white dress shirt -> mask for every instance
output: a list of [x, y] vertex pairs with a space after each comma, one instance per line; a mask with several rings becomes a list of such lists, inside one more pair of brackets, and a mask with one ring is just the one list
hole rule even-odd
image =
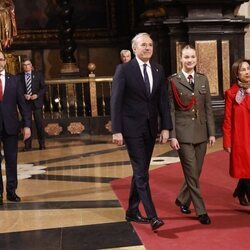
[[0, 76], [2, 83], [2, 92], [4, 95], [5, 85], [5, 71], [4, 69], [1, 73], [0, 71]]
[[194, 71], [190, 74], [189, 74], [182, 70], [182, 72], [186, 78], [189, 83], [189, 79], [188, 76], [191, 75], [192, 75], [193, 79], [192, 77], [194, 83]]

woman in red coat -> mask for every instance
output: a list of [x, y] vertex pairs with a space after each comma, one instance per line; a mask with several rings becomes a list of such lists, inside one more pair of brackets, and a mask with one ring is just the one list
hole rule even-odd
[[241, 205], [246, 206], [250, 204], [250, 60], [240, 59], [233, 64], [232, 69], [233, 74], [237, 79], [237, 83], [233, 84], [225, 93], [225, 111], [223, 127], [223, 142], [224, 150], [230, 153], [230, 175], [235, 178], [239, 178], [238, 184], [234, 192], [233, 196], [238, 198]]

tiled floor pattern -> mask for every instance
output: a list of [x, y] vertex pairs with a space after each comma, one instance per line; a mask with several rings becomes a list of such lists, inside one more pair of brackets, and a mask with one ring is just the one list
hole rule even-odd
[[[144, 248], [131, 225], [124, 220], [124, 212], [110, 186], [109, 182], [114, 179], [126, 177], [131, 175], [131, 169], [128, 157], [124, 147], [118, 147], [112, 144], [110, 136], [78, 136], [78, 137], [59, 139], [51, 138], [46, 141], [46, 150], [39, 151], [37, 145], [32, 151], [22, 152], [22, 141], [19, 145], [19, 184], [17, 192], [22, 197], [22, 203], [16, 203], [7, 202], [4, 198], [4, 205], [0, 207], [0, 249], [7, 250], [41, 250], [59, 250], [126, 249], [140, 250]], [[162, 165], [177, 161], [176, 153], [171, 151], [169, 145], [162, 145], [157, 143], [152, 160], [151, 169], [157, 168]], [[221, 140], [219, 139], [216, 146], [207, 151], [210, 152], [221, 149]]]

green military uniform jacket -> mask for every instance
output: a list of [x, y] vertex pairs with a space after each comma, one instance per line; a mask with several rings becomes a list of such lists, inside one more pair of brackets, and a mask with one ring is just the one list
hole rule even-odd
[[[169, 94], [170, 98], [171, 114], [173, 125], [173, 129], [170, 133], [170, 138], [175, 138], [181, 143], [191, 143], [195, 144], [207, 141], [209, 136], [215, 136], [215, 129], [213, 113], [211, 103], [211, 99], [209, 85], [207, 77], [205, 75], [198, 73], [194, 72], [194, 91], [193, 89], [182, 72], [173, 75], [169, 77]], [[171, 84], [174, 84], [177, 93], [179, 97], [179, 104], [176, 99]], [[185, 111], [180, 103], [186, 106], [190, 106]], [[193, 104], [193, 100], [195, 100]]]

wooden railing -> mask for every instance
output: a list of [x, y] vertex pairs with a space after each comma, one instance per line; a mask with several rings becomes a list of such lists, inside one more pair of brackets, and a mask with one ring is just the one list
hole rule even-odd
[[46, 80], [47, 89], [45, 99], [44, 114], [45, 118], [49, 118], [53, 119], [62, 118], [80, 117], [81, 116], [85, 117], [110, 116], [110, 97], [111, 93], [112, 77], [96, 77], [92, 72], [89, 77], [81, 78], [66, 78], [54, 79]]

